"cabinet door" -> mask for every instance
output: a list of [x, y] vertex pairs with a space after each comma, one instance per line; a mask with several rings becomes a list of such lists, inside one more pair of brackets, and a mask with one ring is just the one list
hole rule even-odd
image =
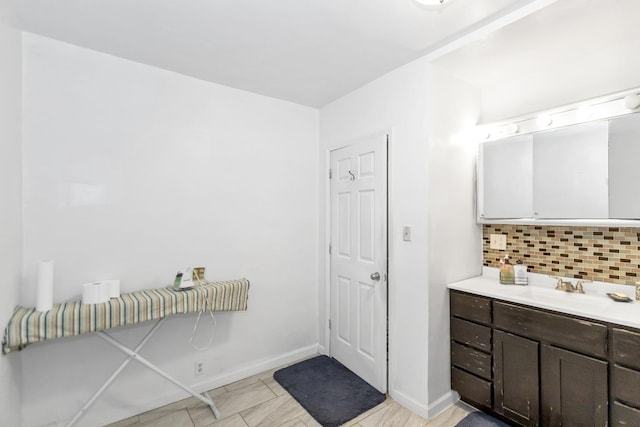
[[479, 146], [478, 167], [478, 211], [481, 219], [520, 218], [531, 218], [533, 213], [532, 196], [532, 170], [533, 166], [532, 153], [532, 135], [523, 135], [508, 138], [498, 141], [484, 143]]
[[611, 120], [609, 126], [609, 201], [610, 217], [620, 219], [640, 219], [640, 199], [637, 195], [639, 191], [640, 175], [640, 169], [637, 162], [640, 157], [640, 113]]
[[541, 349], [541, 403], [542, 425], [547, 426], [579, 427], [606, 426], [608, 421], [607, 363], [596, 359], [547, 345], [543, 345]]
[[524, 426], [539, 426], [539, 399], [538, 342], [496, 330], [494, 334], [494, 411]]
[[533, 136], [533, 202], [534, 218], [553, 218], [608, 218], [608, 121], [581, 124], [537, 134]]

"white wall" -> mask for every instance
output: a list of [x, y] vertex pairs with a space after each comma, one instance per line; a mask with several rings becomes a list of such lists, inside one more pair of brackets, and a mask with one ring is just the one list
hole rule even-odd
[[[431, 348], [430, 343], [441, 344], [441, 336], [430, 339], [431, 322], [448, 334], [448, 305], [440, 306], [437, 313], [431, 314], [430, 299], [435, 297], [438, 304], [446, 304], [446, 280], [472, 276], [480, 272], [479, 231], [474, 219], [473, 202], [473, 147], [453, 148], [450, 137], [477, 119], [478, 96], [468, 85], [445, 76], [422, 59], [397, 69], [323, 108], [320, 115], [321, 159], [325, 159], [326, 151], [340, 144], [377, 132], [393, 129], [390, 153], [389, 285], [390, 289], [390, 375], [389, 390], [392, 397], [424, 416], [429, 416], [450, 402], [448, 375], [448, 347]], [[325, 292], [320, 293], [321, 345], [327, 346], [329, 338], [325, 326]], [[430, 262], [430, 257], [439, 258], [436, 252], [441, 250], [448, 255], [457, 254], [456, 260], [440, 265]], [[412, 225], [412, 242], [403, 242], [402, 225]], [[433, 374], [437, 380], [447, 376], [441, 387], [428, 387]], [[443, 176], [451, 178], [445, 167], [454, 166], [450, 173], [462, 172], [450, 181], [440, 180]], [[326, 178], [323, 171], [321, 203], [325, 203]], [[320, 265], [325, 266], [327, 252], [321, 249]], [[326, 220], [323, 206], [320, 220], [323, 228]], [[321, 268], [321, 283], [325, 283], [324, 269]], [[321, 170], [326, 171], [329, 167], [323, 162]], [[321, 248], [326, 248], [327, 242], [321, 241]], [[436, 235], [435, 228], [444, 230]]]
[[[390, 205], [389, 222], [389, 286], [395, 290], [390, 293], [389, 303], [393, 321], [390, 327], [390, 338], [393, 350], [412, 348], [411, 351], [394, 351], [390, 354], [391, 372], [389, 388], [391, 394], [395, 399], [400, 394], [409, 396], [420, 402], [426, 402], [427, 350], [427, 329], [428, 319], [426, 305], [428, 299], [426, 258], [427, 218], [426, 179], [426, 103], [427, 83], [423, 73], [426, 67], [421, 63], [412, 63], [378, 79], [321, 109], [320, 141], [323, 150], [331, 149], [340, 144], [368, 135], [393, 129], [389, 158], [390, 165], [389, 176]], [[402, 242], [401, 228], [403, 224], [412, 225], [412, 243]], [[324, 250], [321, 254], [321, 265], [326, 261]], [[329, 338], [326, 333], [322, 342], [327, 346]], [[328, 165], [324, 164], [321, 169], [328, 170]]]
[[618, 0], [612, 8], [611, 2], [595, 0], [566, 0], [553, 2], [530, 2], [535, 3], [553, 3], [437, 59], [436, 63], [480, 90], [482, 97], [482, 123], [490, 123], [563, 106], [640, 86], [640, 40], [637, 36], [637, 18], [640, 14], [640, 2], [633, 0]]
[[[169, 285], [178, 269], [188, 266], [206, 266], [208, 280], [247, 277], [251, 282], [248, 312], [218, 314], [215, 344], [205, 352], [192, 351], [188, 341], [196, 316], [172, 317], [142, 353], [179, 379], [204, 390], [316, 351], [317, 346], [318, 148], [318, 110], [217, 85], [30, 34], [25, 34], [24, 69], [24, 304], [33, 304], [37, 260], [56, 260], [54, 300], [61, 301], [79, 297], [82, 283], [107, 278], [121, 278], [123, 291]], [[24, 407], [25, 425], [32, 426], [68, 419], [124, 358], [96, 337], [85, 336], [35, 345], [24, 350]], [[184, 394], [141, 366], [129, 366], [126, 378], [118, 379], [79, 425], [101, 425], [177, 399]], [[113, 331], [124, 342], [133, 343], [149, 328], [149, 324]], [[206, 376], [193, 377], [193, 362], [204, 359]]]
[[446, 406], [450, 385], [450, 354], [449, 299], [446, 284], [481, 274], [482, 259], [481, 246], [481, 227], [476, 224], [475, 205], [475, 163], [477, 146], [464, 139], [464, 130], [472, 128], [477, 122], [480, 109], [480, 97], [475, 89], [435, 67], [431, 67], [428, 103], [429, 128], [427, 138], [429, 142], [427, 179], [429, 183], [428, 200], [429, 207], [428, 224], [429, 321], [428, 326], [429, 347], [428, 370], [428, 389], [430, 412], [434, 414]]
[[[495, 83], [482, 88], [482, 122], [489, 123], [563, 106], [640, 86], [640, 56], [633, 54], [626, 54], [622, 52], [637, 52], [640, 46], [637, 34], [637, 12], [628, 15], [631, 19], [625, 22], [605, 16], [601, 18], [603, 22], [610, 21], [615, 28], [596, 28], [592, 18], [587, 21], [589, 30], [576, 32], [571, 26], [586, 19], [581, 16], [575, 16], [568, 20], [562, 20], [565, 34], [549, 31], [542, 25], [537, 26], [543, 35], [527, 33], [527, 43], [514, 45], [514, 51], [498, 48], [494, 54], [507, 58], [522, 58], [520, 63], [497, 63], [486, 57], [480, 60], [485, 64], [495, 64]], [[606, 8], [610, 6], [607, 2], [590, 1], [578, 6], [585, 11], [595, 6]], [[617, 14], [631, 7], [637, 9], [637, 2], [628, 1], [615, 8]], [[473, 73], [475, 67], [471, 62], [466, 72]], [[629, 35], [621, 38], [616, 32]], [[625, 40], [623, 49], [619, 40]]]
[[[22, 247], [22, 197], [21, 193], [22, 171], [21, 136], [21, 122], [22, 50], [21, 32], [12, 27], [12, 19], [7, 2], [0, 0], [0, 95], [0, 151], [0, 216], [0, 268], [3, 278], [1, 286], [0, 309], [0, 328], [4, 328], [19, 301], [21, 277]], [[21, 354], [10, 354], [6, 356], [0, 355], [0, 423], [4, 425], [19, 426], [21, 422], [22, 391]]]

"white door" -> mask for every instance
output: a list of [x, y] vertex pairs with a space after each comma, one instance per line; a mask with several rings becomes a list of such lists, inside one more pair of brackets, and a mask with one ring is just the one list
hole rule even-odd
[[384, 394], [387, 387], [387, 141], [387, 135], [380, 135], [331, 152], [331, 177], [330, 182], [331, 204], [331, 290], [331, 335], [330, 352], [333, 357]]

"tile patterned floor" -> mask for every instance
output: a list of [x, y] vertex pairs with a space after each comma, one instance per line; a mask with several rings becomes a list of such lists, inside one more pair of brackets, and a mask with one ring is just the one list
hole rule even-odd
[[[208, 392], [221, 414], [221, 419], [216, 420], [208, 407], [195, 398], [188, 398], [142, 414], [109, 425], [109, 427], [139, 427], [143, 426], [168, 427], [321, 427], [274, 379], [273, 374], [277, 368]], [[473, 409], [461, 403], [456, 404], [431, 420], [427, 420], [412, 412], [388, 397], [385, 402], [345, 424], [345, 427], [453, 427]]]

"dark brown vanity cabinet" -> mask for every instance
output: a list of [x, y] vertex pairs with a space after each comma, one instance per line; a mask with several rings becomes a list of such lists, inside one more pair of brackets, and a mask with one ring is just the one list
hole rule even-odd
[[450, 326], [451, 332], [451, 356], [452, 370], [451, 374], [452, 388], [460, 393], [467, 401], [480, 408], [491, 409], [493, 404], [492, 391], [492, 327], [491, 299], [457, 292], [450, 300], [451, 318]]
[[640, 426], [640, 334], [637, 330], [633, 330], [614, 327], [611, 332], [612, 350], [611, 386], [612, 402], [612, 426]]
[[[477, 405], [479, 401], [489, 411], [521, 426], [607, 426], [609, 421], [609, 325], [570, 316], [451, 290], [452, 386], [464, 400]], [[625, 356], [623, 351], [620, 357], [634, 359], [635, 366], [621, 360], [618, 369], [635, 370], [634, 387], [629, 379], [617, 380], [619, 398], [612, 407], [612, 420], [620, 420], [619, 425], [632, 425], [640, 427], [640, 367], [640, 357]], [[640, 333], [632, 337], [622, 329], [619, 333], [618, 346], [628, 348], [628, 354], [640, 355]], [[482, 357], [464, 355], [465, 350], [479, 352]], [[491, 373], [487, 372], [486, 364], [491, 362]], [[478, 312], [485, 314], [478, 318]], [[620, 375], [627, 373], [620, 370]]]
[[494, 334], [494, 411], [525, 426], [539, 426], [539, 343], [519, 336], [496, 330]]
[[578, 427], [599, 426], [607, 426], [608, 418], [608, 383], [607, 362], [548, 345], [543, 345], [541, 349], [541, 374], [542, 426], [574, 426]]
[[[608, 419], [608, 372], [607, 351], [607, 325], [573, 317], [500, 301], [494, 301], [494, 335], [497, 344], [498, 332], [503, 331], [513, 334], [511, 349], [507, 348], [503, 357], [515, 359], [510, 366], [501, 366], [498, 356], [494, 354], [494, 368], [496, 381], [500, 370], [511, 369], [513, 382], [518, 382], [518, 368], [520, 371], [521, 388], [527, 387], [528, 393], [521, 389], [519, 397], [514, 398], [519, 405], [507, 408], [517, 411], [509, 411], [496, 406], [493, 410], [522, 425], [563, 426], [587, 427], [592, 426], [606, 426]], [[494, 395], [498, 395], [500, 385], [494, 380]], [[505, 388], [504, 394], [507, 396], [513, 391]], [[539, 412], [537, 403], [539, 398]]]

